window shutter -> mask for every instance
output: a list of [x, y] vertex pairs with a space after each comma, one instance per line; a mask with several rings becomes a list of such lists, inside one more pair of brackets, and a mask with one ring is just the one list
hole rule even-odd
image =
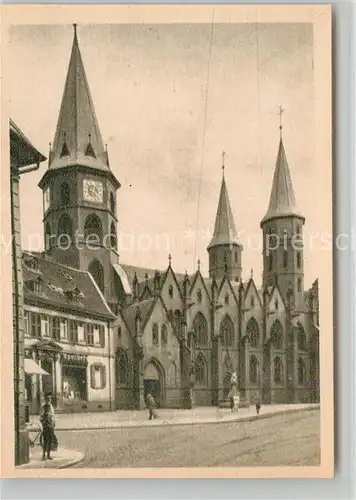
[[105, 347], [105, 327], [102, 325], [100, 325], [100, 343], [101, 347]]
[[93, 389], [97, 388], [95, 386], [95, 365], [91, 365], [90, 369], [91, 381], [91, 388]]
[[101, 383], [102, 381], [101, 389], [104, 389], [106, 386], [106, 368], [103, 364], [103, 366], [101, 366]]

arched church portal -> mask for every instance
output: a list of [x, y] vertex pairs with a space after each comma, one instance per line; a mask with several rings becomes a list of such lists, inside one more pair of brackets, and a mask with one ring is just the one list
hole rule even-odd
[[164, 375], [164, 371], [162, 367], [159, 362], [155, 359], [151, 359], [146, 366], [144, 373], [143, 381], [144, 385], [144, 397], [145, 401], [149, 393], [152, 395], [158, 407], [163, 406], [164, 402], [165, 388]]

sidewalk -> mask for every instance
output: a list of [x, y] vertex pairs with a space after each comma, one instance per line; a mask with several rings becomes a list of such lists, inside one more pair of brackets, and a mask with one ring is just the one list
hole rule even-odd
[[[248, 408], [243, 408], [234, 414], [228, 409], [221, 409], [214, 407], [198, 407], [192, 410], [172, 409], [157, 409], [158, 420], [148, 420], [148, 412], [143, 410], [141, 411], [120, 410], [112, 412], [83, 413], [71, 414], [58, 414], [56, 417], [56, 432], [68, 430], [76, 431], [87, 430], [117, 429], [126, 428], [164, 426], [185, 425], [219, 423], [235, 421], [245, 421], [269, 417], [283, 413], [289, 412], [293, 413], [308, 410], [313, 410], [318, 409], [320, 405], [316, 404], [288, 404], [283, 405], [270, 405], [262, 406], [261, 411], [258, 417], [253, 405]], [[29, 426], [29, 430], [36, 428], [36, 417], [32, 417]]]
[[79, 463], [84, 460], [84, 454], [80, 452], [74, 450], [62, 449], [58, 449], [58, 451], [52, 453], [53, 457], [53, 460], [42, 461], [42, 449], [38, 444], [34, 448], [30, 448], [30, 462], [16, 467], [16, 469], [22, 470], [33, 469], [59, 469], [71, 467]]

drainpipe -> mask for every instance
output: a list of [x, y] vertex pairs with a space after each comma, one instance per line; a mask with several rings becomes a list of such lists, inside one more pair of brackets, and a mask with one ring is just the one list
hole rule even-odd
[[112, 395], [111, 376], [111, 346], [110, 327], [110, 323], [108, 320], [108, 344], [109, 368], [109, 410], [112, 411]]
[[[17, 466], [20, 462], [19, 440], [20, 442], [20, 405], [19, 382], [19, 288], [18, 277], [17, 254], [15, 234], [15, 224], [13, 184], [16, 180], [11, 167], [10, 181], [11, 183], [10, 189], [11, 209], [12, 250], [12, 261], [14, 277], [14, 297], [13, 297], [15, 308], [15, 313], [14, 322], [15, 324], [14, 335], [14, 397], [15, 401], [14, 408], [15, 445], [15, 463]], [[16, 173], [16, 178], [18, 175], [18, 170]]]

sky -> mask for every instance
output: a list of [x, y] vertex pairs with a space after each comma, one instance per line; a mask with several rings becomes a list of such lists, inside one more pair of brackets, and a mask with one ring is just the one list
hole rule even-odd
[[[299, 208], [306, 218], [304, 235], [322, 232], [315, 207], [315, 194], [318, 184], [314, 145], [314, 102], [313, 29], [311, 24], [239, 24], [209, 24], [118, 25], [78, 25], [78, 39], [104, 143], [108, 144], [111, 168], [122, 185], [118, 197], [119, 232], [124, 236], [120, 253], [120, 262], [165, 270], [168, 264], [168, 253], [172, 254], [172, 267], [179, 272], [195, 272], [199, 257], [203, 274], [208, 275], [208, 255], [206, 249], [213, 231], [222, 175], [222, 151], [225, 151], [225, 176], [236, 226], [243, 246], [243, 278], [248, 279], [252, 267], [257, 284], [261, 282], [262, 269], [260, 221], [267, 210], [279, 140], [279, 105], [283, 108], [283, 139]], [[73, 26], [22, 26], [10, 28], [12, 96], [10, 106], [12, 118], [40, 151], [48, 157], [48, 144], [53, 141], [73, 38]], [[37, 184], [48, 166], [44, 162], [38, 171], [27, 175], [21, 180], [21, 220], [24, 249], [43, 249], [42, 194]], [[305, 245], [305, 284], [310, 285], [318, 273], [318, 252]]]

